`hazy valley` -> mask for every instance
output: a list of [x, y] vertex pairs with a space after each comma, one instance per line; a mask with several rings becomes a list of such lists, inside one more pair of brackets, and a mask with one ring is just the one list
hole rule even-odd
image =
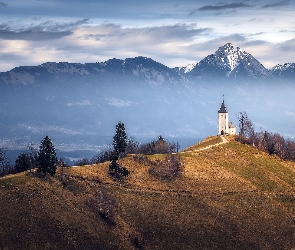
[[[0, 134], [1, 146], [11, 149], [23, 149], [31, 143], [37, 145], [45, 135], [49, 135], [58, 149], [65, 151], [80, 150], [77, 158], [106, 148], [112, 141], [113, 131], [116, 123], [121, 120], [125, 123], [128, 134], [141, 141], [146, 141], [154, 139], [161, 135], [171, 141], [179, 141], [182, 149], [194, 142], [217, 133], [217, 112], [224, 94], [231, 121], [237, 124], [236, 114], [241, 111], [246, 111], [250, 118], [254, 122], [256, 130], [263, 129], [273, 132], [277, 132], [289, 138], [294, 138], [295, 107], [294, 103], [295, 83], [294, 63], [287, 63], [268, 70], [250, 54], [230, 44], [223, 45], [214, 53], [192, 66], [181, 68], [170, 68], [149, 58], [141, 57], [122, 59], [111, 59], [105, 62], [84, 64], [74, 63], [45, 63], [38, 66], [22, 66], [0, 74], [1, 122], [1, 130]], [[75, 158], [75, 153], [69, 157]]]

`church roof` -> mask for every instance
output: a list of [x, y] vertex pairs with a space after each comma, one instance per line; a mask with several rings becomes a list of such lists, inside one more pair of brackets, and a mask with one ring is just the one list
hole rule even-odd
[[227, 109], [224, 103], [224, 99], [221, 105], [220, 110], [219, 109], [218, 113], [228, 113]]
[[229, 129], [230, 128], [236, 128], [236, 127], [233, 122], [228, 122]]

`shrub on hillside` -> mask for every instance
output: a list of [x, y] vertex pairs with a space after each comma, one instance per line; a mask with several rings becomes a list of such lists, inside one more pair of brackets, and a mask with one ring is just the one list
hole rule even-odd
[[116, 201], [112, 196], [108, 194], [107, 190], [103, 187], [101, 187], [97, 193], [93, 196], [93, 198], [88, 201], [87, 204], [95, 212], [104, 220], [109, 224], [114, 225], [115, 223], [115, 213]]
[[295, 161], [295, 142], [290, 140], [285, 140], [284, 137], [277, 133], [270, 133], [266, 131], [255, 132], [254, 129], [253, 124], [245, 112], [240, 112], [238, 115], [239, 125], [240, 131], [239, 135], [236, 136], [236, 140], [242, 143], [251, 145], [257, 148], [266, 152], [270, 155], [276, 155], [282, 159]]
[[120, 180], [120, 181], [125, 177], [127, 177], [130, 173], [130, 171], [124, 167], [118, 164], [117, 159], [118, 161], [118, 157], [116, 153], [117, 152], [113, 152], [112, 156], [111, 157], [111, 161], [109, 167], [109, 175], [110, 175], [116, 180]]
[[179, 156], [171, 154], [170, 154], [163, 160], [156, 160], [154, 165], [150, 167], [149, 172], [150, 174], [155, 176], [161, 179], [166, 180], [171, 180], [179, 175], [182, 170], [182, 163]]
[[174, 154], [168, 154], [164, 160], [155, 159], [157, 160], [150, 160], [147, 156], [139, 155], [134, 156], [134, 160], [139, 163], [144, 165], [149, 166], [149, 173], [154, 176], [163, 180], [171, 180], [178, 176], [182, 171], [183, 169], [183, 165], [181, 160], [179, 156]]
[[159, 136], [157, 140], [152, 142], [140, 145], [139, 146], [137, 152], [141, 154], [167, 154], [175, 152], [178, 150], [176, 144], [172, 142], [173, 143], [171, 143], [167, 141], [161, 136]]
[[251, 137], [246, 137], [241, 141], [239, 136], [237, 136], [236, 140], [241, 142], [247, 144], [251, 145], [261, 150], [266, 152], [270, 155], [276, 155], [282, 159], [285, 160], [290, 160], [295, 161], [295, 142], [290, 140], [285, 140], [284, 137], [277, 133], [273, 134], [266, 131], [255, 132]]
[[90, 160], [91, 164], [94, 164], [103, 163], [111, 160], [112, 150], [108, 149], [110, 150], [103, 151], [99, 153]]
[[83, 158], [79, 160], [76, 162], [77, 167], [78, 166], [83, 166], [92, 164], [92, 163], [89, 159], [85, 158]]

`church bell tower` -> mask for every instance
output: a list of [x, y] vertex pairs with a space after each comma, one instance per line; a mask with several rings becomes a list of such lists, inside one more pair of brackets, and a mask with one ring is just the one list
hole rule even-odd
[[218, 112], [218, 135], [225, 135], [229, 134], [228, 112], [226, 107], [224, 103], [224, 98], [220, 108]]

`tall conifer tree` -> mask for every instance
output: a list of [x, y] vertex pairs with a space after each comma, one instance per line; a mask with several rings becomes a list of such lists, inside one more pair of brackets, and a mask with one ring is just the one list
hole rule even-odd
[[124, 123], [120, 122], [118, 122], [116, 126], [116, 132], [114, 137], [113, 138], [113, 144], [114, 150], [116, 153], [118, 157], [125, 152], [127, 145], [127, 135], [125, 130]]
[[57, 159], [55, 149], [49, 137], [47, 135], [41, 142], [39, 149], [38, 156], [38, 172], [40, 172], [46, 176], [47, 173], [51, 175], [54, 175], [56, 171], [57, 165], [58, 160]]
[[110, 158], [111, 162], [109, 166], [109, 174], [113, 176], [113, 177], [117, 179], [121, 179], [124, 176], [128, 176], [129, 172], [125, 167], [121, 166], [117, 163], [117, 160], [125, 153], [127, 145], [127, 136], [124, 125], [122, 122], [118, 122], [116, 126], [116, 132], [114, 137], [113, 138], [113, 145], [114, 149], [112, 153]]

